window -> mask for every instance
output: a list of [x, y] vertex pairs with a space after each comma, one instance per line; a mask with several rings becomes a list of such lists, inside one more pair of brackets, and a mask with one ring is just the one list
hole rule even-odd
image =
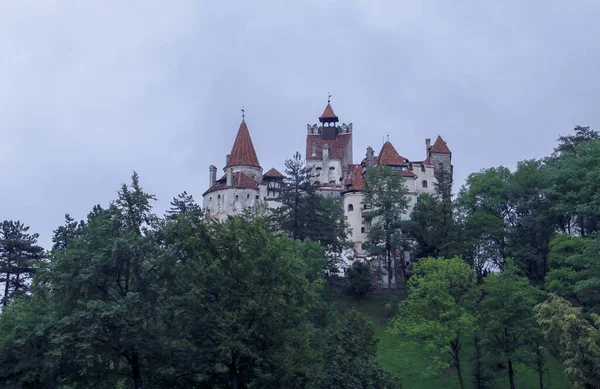
[[219, 199], [221, 199], [221, 195], [219, 193], [218, 198]]
[[236, 195], [235, 198], [237, 201], [239, 196], [237, 195]]
[[425, 165], [423, 164], [421, 164], [421, 172], [425, 172]]
[[322, 170], [322, 167], [316, 167], [316, 170]]
[[353, 211], [354, 207], [353, 208], [353, 204], [349, 204], [347, 207], [348, 212]]
[[209, 201], [212, 201], [212, 197], [209, 197]]
[[248, 193], [247, 195], [247, 199], [249, 199], [250, 195]]
[[259, 198], [259, 195], [256, 195], [256, 200], [260, 199]]
[[428, 187], [428, 183], [427, 180], [423, 180], [422, 182], [422, 186], [423, 188], [427, 188]]
[[334, 166], [331, 167], [329, 167], [329, 171], [330, 169], [331, 171], [336, 169], [335, 168]]
[[361, 227], [361, 233], [365, 233], [365, 227]]

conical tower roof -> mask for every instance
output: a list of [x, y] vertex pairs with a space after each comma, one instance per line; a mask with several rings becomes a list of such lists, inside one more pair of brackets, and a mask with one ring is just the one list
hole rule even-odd
[[441, 136], [438, 136], [434, 144], [431, 149], [431, 152], [435, 153], [450, 154], [451, 154], [451, 152], [446, 143], [442, 138]]
[[320, 122], [331, 121], [335, 122], [339, 121], [337, 116], [334, 112], [330, 104], [329, 101], [323, 113], [319, 118]]
[[241, 166], [246, 166], [261, 167], [258, 160], [245, 120], [243, 119], [239, 129], [230, 154], [228, 166], [226, 167]]

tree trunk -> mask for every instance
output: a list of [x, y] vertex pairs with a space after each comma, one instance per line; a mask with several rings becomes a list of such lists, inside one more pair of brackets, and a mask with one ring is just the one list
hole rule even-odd
[[460, 389], [465, 389], [464, 384], [461, 368], [459, 355], [460, 345], [460, 341], [458, 335], [454, 340], [450, 342], [451, 352], [457, 372], [457, 376], [459, 383]]
[[242, 384], [242, 381], [238, 371], [237, 364], [237, 357], [236, 355], [233, 351], [231, 354], [231, 361], [229, 365], [229, 371], [231, 379], [231, 385], [232, 389], [240, 389]]
[[513, 368], [512, 359], [509, 358], [507, 362], [508, 362], [508, 371], [509, 377], [510, 389], [515, 389], [514, 376], [514, 372]]
[[479, 343], [479, 339], [476, 334], [474, 337], [475, 355], [475, 366], [474, 377], [475, 389], [482, 389], [483, 385], [482, 369], [481, 358], [481, 347]]
[[137, 389], [143, 389], [142, 380], [141, 368], [140, 365], [139, 356], [137, 352], [132, 353], [132, 354], [130, 363], [132, 371], [132, 375], [134, 383], [134, 388]]
[[10, 272], [6, 272], [5, 284], [4, 289], [4, 293], [2, 301], [2, 305], [5, 306], [7, 305], [8, 301], [9, 286], [10, 276], [11, 275]]
[[536, 343], [536, 364], [538, 375], [539, 383], [539, 387], [540, 389], [544, 389], [543, 379], [544, 367], [544, 357], [540, 348], [539, 344]]

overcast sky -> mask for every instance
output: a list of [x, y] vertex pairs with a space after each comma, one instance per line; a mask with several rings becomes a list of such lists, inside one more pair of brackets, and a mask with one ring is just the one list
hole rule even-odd
[[208, 184], [208, 165], [213, 164], [222, 169], [240, 123], [240, 107], [245, 106], [248, 126], [262, 167], [283, 169], [284, 160], [297, 151], [304, 152], [306, 125], [316, 123], [331, 91], [333, 108], [342, 122], [354, 123], [354, 160], [363, 159], [367, 145], [378, 152], [387, 133], [400, 154], [414, 160], [424, 159], [424, 138], [442, 135], [452, 151], [457, 187], [473, 172], [500, 164], [514, 169], [517, 161], [549, 155], [559, 134], [567, 134], [577, 124], [599, 128], [600, 64], [600, 2], [596, 0], [558, 1], [470, 1], [330, 0], [244, 1], [0, 0], [0, 219], [19, 219], [41, 234], [40, 242], [48, 248], [53, 229], [62, 223], [65, 212], [83, 219], [95, 204], [107, 205], [134, 169], [140, 174], [143, 187], [158, 197], [156, 210], [162, 214], [172, 197], [186, 189], [199, 201]]

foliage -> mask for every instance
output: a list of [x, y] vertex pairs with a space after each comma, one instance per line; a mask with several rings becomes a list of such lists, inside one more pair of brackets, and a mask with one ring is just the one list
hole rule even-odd
[[[363, 202], [366, 210], [363, 215], [370, 220], [365, 247], [371, 255], [376, 255], [383, 259], [384, 266], [387, 272], [388, 290], [392, 288], [392, 281], [395, 277], [394, 259], [397, 252], [407, 247], [406, 240], [402, 233], [402, 215], [407, 211], [409, 202], [408, 196], [408, 188], [403, 177], [398, 173], [391, 170], [386, 166], [381, 165], [374, 167], [368, 167], [364, 181], [365, 185]], [[400, 259], [400, 269], [403, 280], [405, 277], [405, 265], [402, 253]]]
[[476, 295], [475, 281], [473, 273], [467, 264], [459, 258], [447, 259], [426, 258], [419, 261], [415, 266], [415, 273], [411, 278], [409, 282], [410, 293], [408, 298], [401, 303], [399, 316], [393, 320], [391, 328], [392, 332], [405, 335], [422, 343], [426, 352], [431, 355], [432, 365], [438, 372], [452, 366], [457, 369], [457, 376], [460, 387], [464, 389], [464, 384], [462, 376], [460, 353], [464, 338], [475, 330], [475, 319], [473, 314]]
[[536, 340], [538, 329], [533, 316], [533, 309], [540, 297], [540, 291], [530, 285], [527, 279], [518, 275], [517, 270], [512, 264], [508, 264], [500, 274], [491, 274], [485, 278], [483, 285], [483, 297], [480, 307], [480, 326], [483, 336], [482, 345], [493, 365], [500, 366], [508, 375], [509, 383], [511, 388], [515, 388], [515, 367], [517, 363], [524, 365], [533, 365], [535, 360]]
[[580, 308], [575, 307], [566, 300], [552, 293], [548, 300], [535, 307], [536, 319], [546, 339], [557, 347], [564, 362], [566, 375], [574, 382], [574, 388], [600, 388], [600, 316], [593, 313], [585, 315]]
[[336, 272], [339, 268], [341, 251], [347, 246], [348, 226], [344, 219], [341, 201], [333, 198], [321, 196], [317, 191], [318, 187], [310, 183], [310, 172], [298, 152], [292, 159], [286, 160], [285, 180], [279, 189], [277, 201], [281, 204], [273, 213], [277, 230], [286, 232], [291, 238], [301, 240], [310, 239], [317, 242], [327, 248], [328, 256], [326, 267], [329, 271]]
[[5, 220], [0, 225], [0, 283], [3, 287], [1, 304], [4, 308], [17, 296], [27, 295], [29, 290], [29, 283], [35, 273], [37, 267], [39, 267], [45, 256], [44, 249], [36, 244], [39, 234], [35, 233], [33, 234], [29, 233], [29, 227], [18, 221], [13, 221]]
[[323, 370], [319, 374], [315, 388], [331, 389], [391, 389], [400, 387], [398, 380], [381, 368], [376, 359], [377, 342], [374, 338], [374, 330], [367, 320], [355, 311], [350, 309], [333, 328], [328, 330], [325, 341], [324, 364]]
[[370, 266], [366, 263], [362, 261], [355, 261], [347, 270], [346, 274], [352, 293], [357, 296], [362, 297], [368, 293], [372, 289], [371, 273]]
[[564, 234], [558, 234], [551, 242], [550, 264], [551, 268], [546, 278], [546, 283], [549, 290], [565, 297], [575, 299], [585, 309], [600, 313], [600, 238], [596, 233], [591, 237], [581, 237]]

